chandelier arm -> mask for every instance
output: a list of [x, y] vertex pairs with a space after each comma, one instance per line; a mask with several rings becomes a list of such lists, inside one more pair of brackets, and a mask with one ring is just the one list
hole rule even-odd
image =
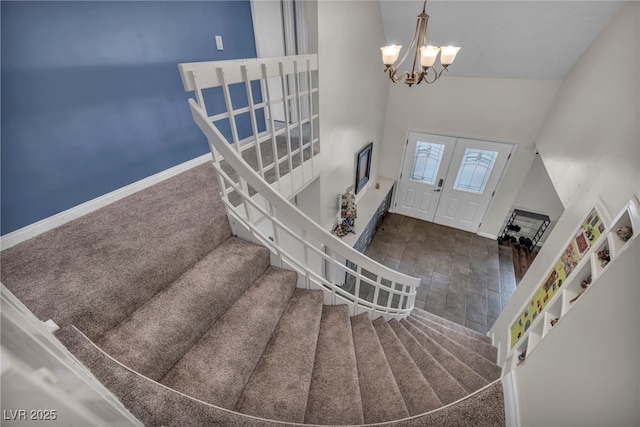
[[396, 69], [399, 69], [400, 67], [404, 62], [407, 58], [412, 49], [416, 44], [418, 33], [419, 35], [420, 23], [420, 16], [417, 17], [415, 29], [410, 44], [401, 59], [397, 64]]
[[388, 72], [389, 76], [393, 83], [397, 83], [403, 78], [405, 78], [409, 76], [409, 72], [403, 72], [400, 76], [396, 76], [397, 68], [390, 67], [390, 68], [386, 70], [384, 70]]
[[430, 80], [428, 79], [429, 75], [428, 70], [429, 72], [429, 68], [426, 70], [424, 70], [422, 77], [420, 81], [424, 81], [428, 84], [431, 84], [438, 80], [446, 69], [448, 68], [444, 67], [439, 71], [440, 72], [436, 71], [435, 67], [430, 67], [430, 68], [433, 72], [433, 79]]
[[[420, 49], [420, 44], [426, 45], [426, 33], [429, 16], [423, 11], [419, 16], [418, 14], [417, 23], [418, 37], [416, 43], [412, 72], [419, 73], [421, 67], [420, 58], [421, 54]], [[426, 0], [425, 2], [425, 8], [426, 6]]]

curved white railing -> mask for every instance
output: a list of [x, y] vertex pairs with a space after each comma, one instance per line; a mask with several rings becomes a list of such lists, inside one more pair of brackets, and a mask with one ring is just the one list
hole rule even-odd
[[[207, 113], [199, 84], [201, 74], [215, 70], [218, 76], [224, 76], [226, 67], [240, 66], [250, 102], [252, 98], [250, 74], [247, 70], [247, 60], [215, 63], [180, 64], [186, 90], [195, 90], [198, 101], [190, 98], [189, 103], [194, 120], [207, 138], [213, 155], [213, 163], [221, 182], [222, 195], [233, 230], [269, 248], [272, 254], [272, 264], [298, 272], [298, 287], [323, 290], [326, 304], [349, 304], [352, 316], [366, 311], [370, 317], [400, 318], [408, 316], [414, 305], [416, 289], [421, 279], [408, 276], [379, 264], [346, 244], [323, 228], [293, 205], [275, 188], [282, 189], [281, 182], [271, 184], [264, 179], [263, 166], [258, 160], [258, 170], [244, 159], [237, 139], [232, 145]], [[305, 61], [309, 74], [316, 56], [308, 55], [303, 57], [290, 57], [251, 61], [262, 70], [263, 87], [269, 77], [265, 63], [277, 63], [280, 74], [293, 61]], [[256, 108], [251, 107], [235, 111], [249, 112], [254, 131], [253, 144], [259, 146], [262, 137], [257, 130]], [[287, 170], [290, 177], [278, 176], [278, 180], [293, 180], [297, 169], [303, 169], [307, 163], [313, 162], [313, 148], [306, 162], [302, 156], [299, 166]], [[289, 95], [285, 88], [282, 100], [286, 105], [288, 99], [297, 99], [299, 124], [305, 114], [300, 107], [301, 92], [298, 84], [296, 95]], [[313, 114], [313, 104], [310, 100], [307, 123], [312, 125], [317, 116]], [[259, 105], [271, 114], [269, 95], [266, 103]], [[287, 124], [287, 148], [292, 148]], [[229, 114], [234, 116], [232, 104], [227, 103]], [[303, 151], [304, 145], [300, 137], [298, 150]], [[274, 153], [277, 170], [280, 157]], [[312, 129], [309, 144], [314, 142]], [[297, 65], [292, 65], [297, 76]], [[310, 95], [315, 91], [311, 89], [306, 92]], [[223, 87], [230, 82], [222, 82]], [[271, 127], [272, 137], [275, 130]]]

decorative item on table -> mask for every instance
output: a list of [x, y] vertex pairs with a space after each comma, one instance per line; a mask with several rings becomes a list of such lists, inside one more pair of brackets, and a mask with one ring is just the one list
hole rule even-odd
[[343, 237], [348, 234], [351, 233], [355, 234], [354, 227], [354, 222], [353, 218], [342, 218], [334, 227], [333, 234], [339, 237]]
[[618, 228], [617, 227], [616, 232], [617, 236], [624, 242], [628, 241], [632, 236], [633, 235], [633, 231], [631, 227], [626, 226], [622, 226]]
[[355, 197], [351, 194], [348, 193], [341, 196], [341, 218], [350, 218], [354, 219], [357, 218], [357, 207], [355, 203]]
[[610, 253], [608, 249], [604, 249], [598, 252], [598, 258], [601, 262], [601, 267], [605, 267], [608, 263], [610, 260]]
[[357, 207], [355, 201], [355, 196], [348, 192], [340, 195], [340, 202], [341, 218], [357, 218]]
[[355, 196], [348, 191], [340, 196], [340, 219], [333, 229], [333, 234], [339, 237], [342, 237], [350, 233], [355, 233], [354, 229], [355, 223], [355, 218], [357, 218], [357, 208], [355, 202]]

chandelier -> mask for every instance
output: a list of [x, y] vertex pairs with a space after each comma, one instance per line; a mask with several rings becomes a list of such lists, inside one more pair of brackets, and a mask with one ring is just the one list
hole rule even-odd
[[[415, 30], [410, 45], [402, 58], [398, 64], [394, 65], [399, 55], [402, 46], [390, 45], [381, 48], [383, 61], [386, 67], [385, 72], [388, 72], [390, 78], [395, 84], [404, 78], [404, 82], [410, 86], [424, 82], [428, 84], [433, 83], [440, 78], [442, 74], [454, 61], [460, 47], [447, 46], [445, 47], [435, 47], [426, 44], [427, 26], [429, 16], [425, 11], [427, 0], [424, 0], [422, 13], [418, 14]], [[400, 67], [408, 57], [415, 45], [415, 51], [411, 71], [406, 71], [399, 75], [397, 74]], [[440, 61], [442, 68], [438, 71], [434, 66], [434, 64], [439, 53], [440, 53]]]

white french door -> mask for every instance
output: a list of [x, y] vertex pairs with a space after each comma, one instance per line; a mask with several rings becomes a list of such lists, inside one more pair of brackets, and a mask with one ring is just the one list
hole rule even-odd
[[441, 136], [410, 132], [404, 158], [395, 209], [397, 213], [476, 233], [493, 196], [514, 145], [509, 144]]
[[396, 203], [395, 212], [427, 221], [433, 221], [441, 195], [441, 191], [454, 150], [456, 138], [410, 132], [408, 138]]

